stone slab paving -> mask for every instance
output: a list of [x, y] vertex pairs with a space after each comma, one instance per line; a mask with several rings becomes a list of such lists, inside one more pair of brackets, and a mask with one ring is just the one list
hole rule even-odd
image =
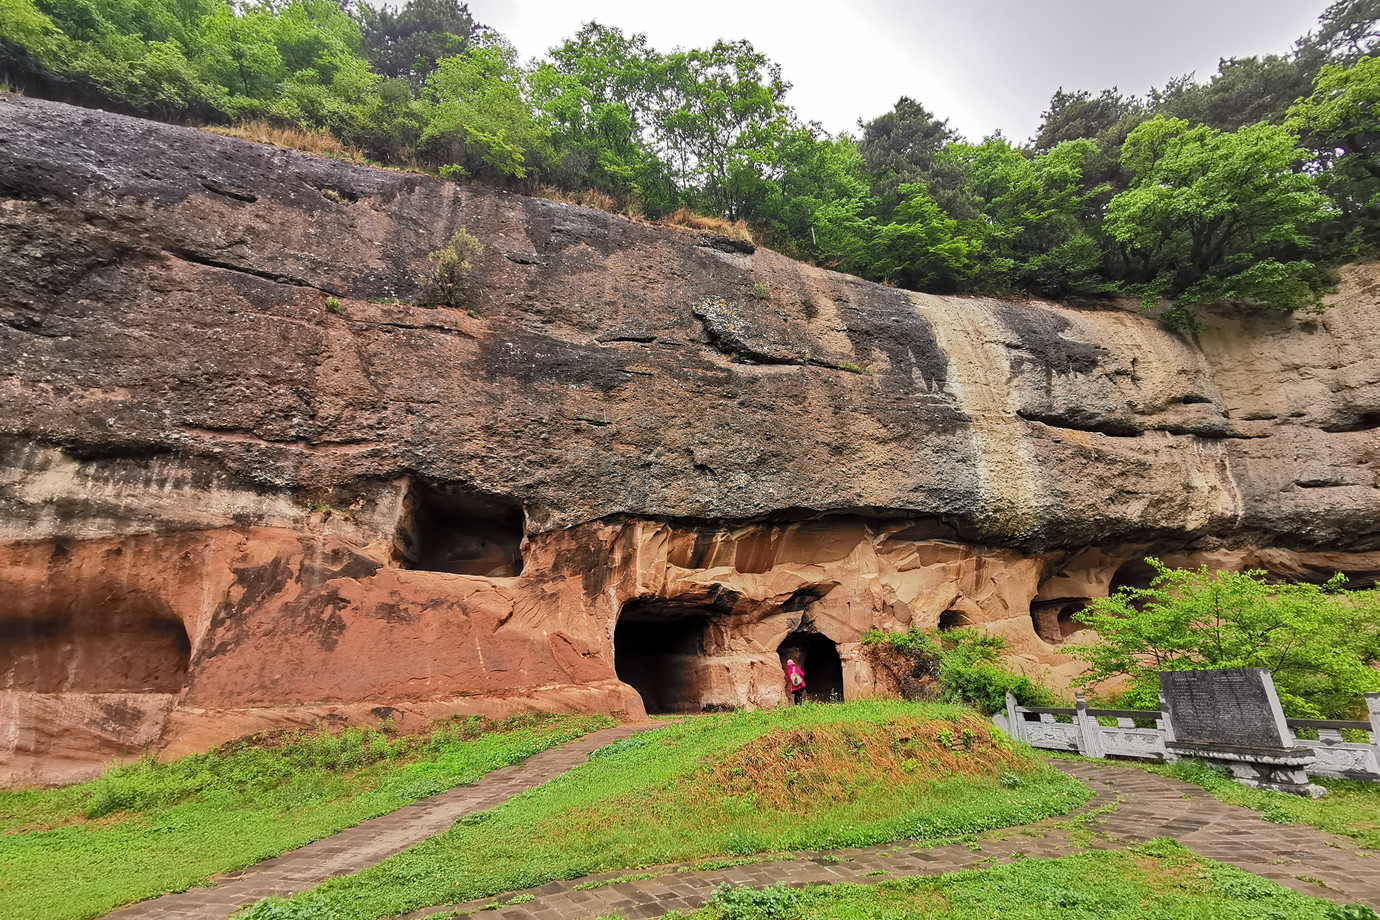
[[[696, 869], [688, 864], [612, 872], [572, 882], [559, 882], [469, 903], [415, 911], [403, 920], [449, 917], [459, 920], [583, 920], [608, 914], [639, 920], [703, 906], [714, 890], [723, 883], [764, 887], [782, 883], [793, 886], [839, 882], [874, 883], [909, 875], [931, 875], [1010, 862], [1022, 858], [1052, 858], [1095, 849], [1119, 848], [1159, 837], [1173, 837], [1201, 855], [1251, 872], [1302, 892], [1344, 903], [1360, 902], [1380, 909], [1380, 853], [1361, 849], [1354, 841], [1305, 827], [1271, 824], [1254, 811], [1220, 802], [1204, 789], [1144, 771], [1099, 763], [1055, 761], [1053, 766], [1089, 784], [1096, 796], [1073, 816], [1085, 815], [1084, 825], [1092, 838], [1070, 832], [1069, 816], [983, 835], [977, 842], [918, 849], [909, 843], [801, 854], [715, 870]], [[533, 899], [493, 909], [488, 906], [529, 895]], [[654, 874], [652, 879], [615, 881], [636, 874]], [[611, 883], [584, 891], [576, 887], [602, 881]], [[1107, 814], [1088, 814], [1108, 806], [1116, 806]]]
[[253, 866], [216, 877], [211, 885], [144, 901], [106, 915], [106, 920], [162, 920], [222, 920], [241, 907], [272, 895], [284, 896], [311, 888], [330, 877], [359, 871], [449, 828], [458, 819], [470, 813], [489, 809], [583, 762], [593, 749], [657, 726], [645, 723], [604, 729], [530, 757], [521, 763], [492, 771], [474, 783], [411, 804]]

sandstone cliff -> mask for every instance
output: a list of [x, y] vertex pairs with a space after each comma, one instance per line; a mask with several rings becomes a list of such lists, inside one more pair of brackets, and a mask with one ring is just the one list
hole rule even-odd
[[[866, 628], [981, 623], [1010, 638], [1017, 662], [1058, 685], [1073, 671], [1058, 649], [1084, 601], [1144, 578], [1144, 552], [1316, 579], [1341, 570], [1366, 584], [1380, 571], [1380, 270], [1353, 267], [1325, 315], [1272, 320], [1214, 317], [1194, 342], [1168, 334], [1135, 312], [912, 294], [828, 272], [722, 238], [409, 174], [363, 168], [170, 126], [0, 95], [0, 780], [12, 782], [74, 777], [119, 754], [187, 751], [272, 725], [392, 713], [406, 727], [445, 712], [545, 707], [626, 712], [773, 704], [783, 696], [779, 654], [801, 653], [819, 691], [861, 696], [879, 687], [858, 642]], [[464, 310], [416, 306], [427, 257], [462, 227], [482, 241]]]

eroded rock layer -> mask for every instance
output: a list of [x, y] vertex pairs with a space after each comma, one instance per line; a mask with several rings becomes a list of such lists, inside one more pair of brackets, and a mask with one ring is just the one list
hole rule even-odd
[[[1057, 647], [1076, 627], [1070, 614], [1118, 585], [1144, 583], [1144, 554], [1319, 580], [1341, 570], [1363, 585], [1380, 573], [1380, 270], [1352, 267], [1325, 315], [1265, 320], [1216, 316], [1193, 342], [1169, 334], [1135, 312], [907, 293], [801, 264], [730, 240], [420, 176], [362, 168], [174, 127], [15, 97], [0, 97], [0, 617], [0, 779], [17, 782], [75, 777], [120, 754], [184, 752], [275, 725], [390, 714], [406, 728], [451, 711], [502, 713], [532, 707], [623, 712], [770, 705], [782, 699], [781, 656], [802, 657], [815, 694], [855, 696], [886, 689], [859, 645], [868, 627], [983, 625], [1009, 638], [1017, 661], [1058, 685], [1074, 672]], [[417, 306], [428, 257], [462, 227], [481, 241], [463, 310]]]

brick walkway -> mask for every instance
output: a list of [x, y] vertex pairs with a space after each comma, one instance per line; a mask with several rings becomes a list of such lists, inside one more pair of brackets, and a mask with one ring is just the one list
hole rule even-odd
[[[898, 844], [797, 855], [795, 859], [758, 862], [714, 871], [697, 870], [685, 865], [612, 872], [572, 882], [559, 882], [466, 904], [429, 908], [406, 915], [405, 920], [446, 917], [472, 920], [583, 920], [608, 914], [638, 920], [702, 906], [716, 887], [726, 882], [757, 887], [845, 882], [874, 883], [907, 875], [934, 874], [1009, 862], [1021, 857], [1050, 858], [1086, 851], [1122, 847], [1160, 837], [1173, 837], [1201, 855], [1251, 872], [1308, 894], [1346, 903], [1356, 901], [1380, 908], [1380, 853], [1360, 849], [1354, 841], [1309, 828], [1271, 824], [1249, 809], [1225, 804], [1200, 788], [1136, 769], [1091, 763], [1055, 761], [1053, 766], [1089, 784], [1096, 796], [1074, 816], [1114, 804], [1115, 811], [1085, 819], [1092, 841], [1071, 839], [1068, 816], [984, 835], [976, 849], [968, 843], [924, 849]], [[652, 879], [619, 882], [581, 891], [575, 886], [649, 873]], [[485, 906], [528, 894], [532, 900], [482, 913]]]
[[331, 877], [358, 871], [445, 830], [463, 815], [495, 807], [507, 799], [581, 763], [593, 749], [655, 726], [643, 724], [620, 726], [595, 732], [565, 745], [542, 752], [518, 764], [490, 772], [476, 782], [406, 806], [280, 856], [216, 878], [212, 887], [202, 887], [145, 901], [106, 915], [106, 920], [131, 920], [135, 918], [176, 918], [180, 920], [222, 920], [240, 907], [272, 895], [283, 896], [308, 889]]

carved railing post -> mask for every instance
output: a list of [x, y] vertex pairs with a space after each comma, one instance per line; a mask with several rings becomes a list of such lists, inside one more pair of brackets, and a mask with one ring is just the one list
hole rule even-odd
[[1017, 709], [1017, 701], [1013, 694], [1008, 690], [1005, 695], [1006, 712], [1009, 726], [1009, 734], [1014, 741], [1023, 741], [1021, 723]]
[[1380, 756], [1380, 692], [1371, 692], [1365, 694], [1371, 728], [1370, 739], [1372, 746], [1377, 747], [1377, 755]]
[[1090, 758], [1103, 759], [1106, 755], [1100, 727], [1096, 717], [1088, 714], [1088, 706], [1083, 691], [1079, 690], [1075, 694], [1076, 706], [1075, 720], [1078, 730], [1077, 734], [1079, 753]]

